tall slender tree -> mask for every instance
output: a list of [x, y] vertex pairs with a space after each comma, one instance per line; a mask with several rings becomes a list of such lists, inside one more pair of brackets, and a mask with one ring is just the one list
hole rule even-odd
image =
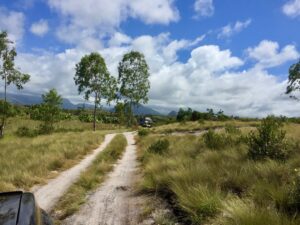
[[292, 65], [291, 66], [289, 69], [289, 73], [288, 82], [289, 82], [286, 90], [286, 94], [290, 94], [290, 97], [297, 99], [296, 98], [294, 95], [291, 95], [293, 91], [300, 90], [300, 59], [299, 62], [296, 63]]
[[116, 80], [115, 78], [111, 76], [107, 68], [104, 59], [99, 53], [95, 53], [95, 52], [88, 55], [85, 55], [77, 65], [76, 63], [76, 71], [74, 79], [75, 83], [78, 87], [78, 93], [85, 93], [85, 99], [88, 101], [91, 95], [94, 97], [94, 111], [93, 113], [94, 117], [93, 122], [93, 126], [94, 132], [96, 129], [96, 116], [97, 108], [100, 104], [101, 107], [101, 100], [106, 99], [108, 104], [115, 99], [117, 87]]
[[0, 77], [4, 82], [4, 101], [1, 121], [0, 126], [0, 137], [3, 137], [4, 133], [4, 131], [7, 115], [7, 110], [8, 106], [7, 101], [7, 88], [10, 84], [14, 84], [19, 90], [23, 88], [23, 85], [29, 81], [30, 77], [28, 74], [24, 74], [15, 68], [15, 64], [14, 62], [16, 55], [17, 57], [17, 52], [13, 46], [13, 42], [9, 40], [6, 32], [0, 32]]
[[128, 106], [127, 111], [129, 115], [128, 125], [132, 125], [132, 120], [133, 116], [132, 107], [137, 106], [141, 103], [148, 103], [148, 94], [150, 87], [149, 76], [150, 76], [149, 72], [149, 68], [143, 54], [139, 52], [135, 51], [131, 51], [123, 56], [122, 60], [119, 64], [118, 70], [119, 74], [118, 81], [120, 84], [120, 92], [121, 96], [124, 100], [126, 106]]
[[41, 132], [44, 133], [49, 133], [53, 131], [54, 129], [54, 123], [59, 121], [60, 119], [61, 107], [63, 100], [61, 96], [57, 93], [56, 89], [52, 89], [42, 95], [43, 102], [40, 106], [39, 109], [41, 114], [41, 118], [44, 122], [44, 123], [41, 127]]

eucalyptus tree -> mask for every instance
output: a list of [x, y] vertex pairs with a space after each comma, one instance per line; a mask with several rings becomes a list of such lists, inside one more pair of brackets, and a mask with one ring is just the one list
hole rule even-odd
[[118, 72], [119, 72], [118, 81], [120, 83], [120, 87], [119, 91], [122, 98], [123, 98], [124, 102], [127, 107], [127, 111], [129, 115], [128, 125], [132, 125], [132, 116], [133, 118], [132, 107], [137, 106], [141, 103], [148, 103], [148, 94], [150, 87], [149, 76], [150, 76], [149, 72], [149, 68], [144, 56], [142, 53], [135, 51], [131, 51], [123, 56], [123, 60], [119, 63]]
[[93, 116], [94, 114], [93, 124], [93, 128], [95, 132], [96, 128], [96, 118], [97, 108], [100, 104], [101, 107], [101, 100], [105, 98], [108, 104], [115, 99], [117, 87], [117, 83], [115, 78], [111, 76], [108, 70], [104, 58], [98, 53], [94, 52], [90, 54], [83, 56], [78, 64], [76, 64], [76, 71], [74, 79], [75, 83], [78, 87], [78, 93], [84, 93], [85, 100], [89, 100], [90, 96], [94, 97], [94, 109]]
[[[290, 66], [289, 70], [288, 85], [286, 90], [286, 94], [290, 94], [295, 91], [300, 90], [300, 59], [299, 62], [296, 63]], [[297, 99], [296, 98], [296, 97], [292, 95], [290, 97]]]
[[7, 117], [7, 111], [8, 107], [7, 98], [7, 87], [12, 84], [16, 86], [18, 90], [23, 89], [23, 85], [29, 81], [30, 77], [28, 74], [24, 74], [22, 73], [17, 69], [16, 69], [14, 61], [16, 56], [17, 56], [17, 52], [13, 46], [13, 42], [9, 40], [8, 36], [6, 32], [0, 32], [0, 78], [3, 80], [4, 84], [4, 102], [2, 110], [2, 116], [0, 126], [0, 137], [3, 137], [5, 125]]

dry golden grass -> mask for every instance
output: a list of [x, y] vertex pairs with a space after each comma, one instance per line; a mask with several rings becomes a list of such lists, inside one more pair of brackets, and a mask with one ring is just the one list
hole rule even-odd
[[105, 133], [110, 131], [98, 131], [96, 132], [88, 131], [78, 132], [56, 133], [49, 135], [44, 135], [32, 138], [22, 138], [11, 135], [7, 135], [4, 139], [0, 140], [0, 191], [12, 191], [18, 189], [23, 189], [27, 190], [34, 185], [42, 183], [49, 177], [54, 175], [53, 171], [59, 171], [70, 167], [85, 155], [98, 146], [102, 141]]
[[[142, 190], [155, 195], [159, 195], [176, 206], [176, 210], [181, 209], [180, 219], [189, 224], [226, 225], [264, 225], [268, 224], [285, 225], [300, 225], [300, 218], [296, 206], [299, 192], [295, 192], [295, 183], [299, 175], [300, 149], [296, 143], [300, 141], [300, 124], [287, 124], [285, 127], [291, 147], [288, 158], [282, 162], [270, 159], [259, 161], [252, 160], [248, 156], [248, 148], [244, 139], [232, 145], [227, 137], [222, 148], [214, 149], [208, 148], [204, 138], [191, 135], [179, 136], [162, 136], [151, 134], [138, 138], [139, 156], [144, 174], [141, 184]], [[169, 149], [162, 153], [158, 154], [149, 150], [150, 145], [160, 139], [167, 139], [170, 143]], [[252, 128], [243, 128], [241, 134], [228, 134], [233, 135], [247, 134]], [[224, 132], [223, 128], [220, 133]]]
[[206, 130], [204, 129], [223, 127], [227, 124], [231, 124], [237, 127], [247, 127], [256, 126], [260, 123], [257, 121], [249, 121], [245, 122], [236, 120], [231, 120], [233, 121], [206, 121], [203, 123], [199, 123], [198, 121], [194, 122], [177, 123], [174, 123], [160, 126], [152, 128], [151, 131], [154, 133], [168, 133], [178, 131], [187, 131]]

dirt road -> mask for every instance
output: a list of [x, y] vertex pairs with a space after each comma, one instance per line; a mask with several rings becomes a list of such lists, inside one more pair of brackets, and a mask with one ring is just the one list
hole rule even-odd
[[124, 133], [128, 143], [128, 145], [122, 158], [118, 162], [114, 169], [108, 176], [106, 180], [90, 197], [87, 203], [80, 209], [78, 213], [69, 218], [64, 221], [64, 224], [69, 225], [131, 225], [138, 224], [139, 207], [142, 201], [139, 197], [134, 196], [134, 192], [133, 187], [138, 175], [137, 171], [136, 148], [133, 133]]
[[37, 201], [40, 207], [48, 212], [49, 212], [58, 200], [77, 179], [82, 171], [83, 171], [90, 165], [100, 151], [101, 152], [108, 145], [115, 135], [116, 134], [107, 134], [102, 144], [98, 148], [93, 151], [93, 153], [85, 157], [80, 163], [73, 167], [63, 172], [57, 177], [49, 181], [46, 185], [39, 187], [34, 187], [32, 191], [34, 192]]

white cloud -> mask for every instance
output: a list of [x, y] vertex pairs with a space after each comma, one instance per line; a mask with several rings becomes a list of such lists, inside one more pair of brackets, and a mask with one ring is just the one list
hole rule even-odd
[[[144, 53], [151, 71], [150, 81], [151, 87], [149, 95], [150, 99], [150, 104], [158, 109], [176, 109], [181, 106], [204, 111], [208, 108], [223, 109], [225, 113], [243, 116], [264, 116], [270, 114], [294, 116], [299, 115], [300, 102], [291, 101], [284, 93], [287, 82], [278, 80], [276, 76], [269, 73], [261, 67], [256, 66], [245, 71], [240, 69], [244, 60], [233, 55], [229, 49], [221, 49], [216, 45], [206, 45], [194, 47], [188, 60], [184, 63], [177, 60], [178, 51], [189, 48], [195, 40], [172, 40], [167, 32], [156, 36], [145, 35], [135, 38], [119, 33], [112, 37], [109, 48], [101, 46], [94, 50], [100, 52], [105, 59], [108, 68], [112, 75], [117, 76], [117, 66], [124, 53], [134, 49]], [[54, 87], [65, 97], [74, 99], [78, 96], [76, 87], [73, 80], [75, 65], [83, 55], [91, 52], [79, 46], [77, 48], [69, 49], [57, 54], [52, 53], [36, 54], [24, 54], [20, 53], [17, 59], [18, 66], [24, 71], [32, 74], [32, 81], [27, 84], [24, 91], [29, 90], [41, 93], [47, 89]], [[275, 52], [271, 49], [271, 57], [283, 54], [285, 47], [280, 52], [278, 48]], [[264, 54], [253, 54], [260, 63], [264, 61]]]
[[284, 5], [282, 9], [284, 14], [288, 15], [286, 16], [295, 17], [300, 16], [300, 0], [292, 0], [290, 1]]
[[45, 35], [49, 30], [48, 21], [41, 19], [41, 20], [37, 22], [32, 24], [30, 28], [30, 31], [34, 34], [41, 37]]
[[213, 15], [214, 13], [214, 9], [213, 0], [196, 0], [194, 4], [194, 9], [197, 15], [196, 17], [201, 17], [199, 16], [205, 17], [209, 17]]
[[253, 48], [248, 48], [247, 51], [248, 56], [253, 59], [257, 61], [257, 65], [258, 67], [267, 68], [275, 67], [285, 63], [289, 61], [298, 59], [300, 55], [299, 54], [294, 45], [287, 45], [280, 50], [279, 48], [279, 44], [276, 42], [271, 41], [267, 40], [264, 40], [259, 43], [259, 45]]
[[132, 39], [132, 38], [126, 35], [119, 32], [118, 32], [114, 33], [114, 34], [109, 41], [109, 46], [120, 46], [124, 44], [128, 44], [131, 43]]
[[15, 42], [19, 42], [22, 38], [24, 33], [24, 25], [25, 17], [23, 13], [14, 11], [10, 11], [5, 8], [1, 7], [0, 8], [0, 30], [5, 31], [7, 31], [11, 40]]
[[178, 21], [179, 19], [179, 11], [175, 8], [174, 4], [174, 0], [150, 0], [152, 1], [146, 0], [129, 0], [128, 3], [128, 7], [130, 8], [130, 12], [131, 16], [139, 18], [143, 21], [148, 24], [168, 24], [173, 21]]
[[253, 20], [249, 19], [245, 21], [238, 21], [234, 24], [229, 24], [221, 28], [221, 30], [219, 34], [218, 33], [218, 38], [228, 38], [240, 32], [244, 29], [248, 27], [251, 23], [252, 21]]
[[[82, 0], [47, 0], [50, 7], [62, 16], [62, 23], [58, 30], [58, 37], [61, 39], [72, 43], [77, 41], [83, 36], [81, 33], [92, 35], [98, 38], [104, 35], [114, 33], [117, 28], [119, 27], [122, 22], [129, 18], [136, 18], [148, 24], [167, 24], [179, 20], [179, 13], [172, 0], [112, 0], [86, 0], [83, 5]], [[78, 33], [80, 37], [78, 38]]]

